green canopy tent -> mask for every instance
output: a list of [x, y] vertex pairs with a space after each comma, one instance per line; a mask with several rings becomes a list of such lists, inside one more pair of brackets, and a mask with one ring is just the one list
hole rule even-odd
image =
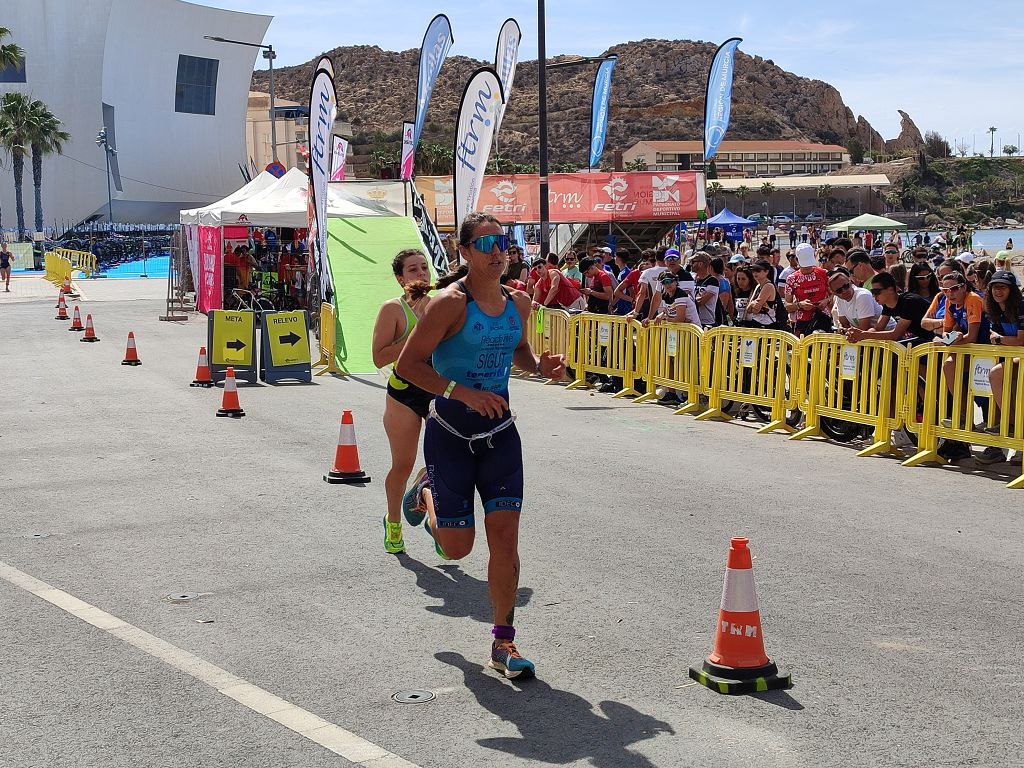
[[849, 232], [860, 230], [907, 230], [907, 225], [895, 220], [872, 214], [863, 214], [852, 219], [830, 225], [824, 228], [828, 231], [845, 231]]

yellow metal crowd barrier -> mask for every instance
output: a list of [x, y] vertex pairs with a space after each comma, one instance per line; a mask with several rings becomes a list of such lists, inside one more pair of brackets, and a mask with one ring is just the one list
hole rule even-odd
[[86, 277], [90, 277], [96, 273], [96, 258], [94, 254], [88, 252], [62, 248], [53, 251], [60, 257], [64, 258], [70, 263], [72, 271], [81, 271]]
[[574, 369], [576, 378], [567, 388], [572, 389], [587, 387], [586, 375], [597, 374], [623, 379], [622, 389], [615, 394], [616, 398], [639, 394], [635, 388], [635, 382], [645, 376], [646, 359], [638, 353], [638, 337], [643, 329], [639, 322], [618, 316], [585, 313], [573, 317], [570, 326], [570, 351], [567, 356], [569, 366]]
[[69, 259], [58, 251], [51, 251], [44, 254], [44, 266], [46, 279], [58, 287], [63, 286], [65, 279], [70, 280], [72, 269], [72, 265]]
[[[546, 352], [552, 355], [568, 355], [570, 316], [566, 311], [541, 307], [531, 311], [525, 332], [533, 350], [537, 355]], [[535, 374], [531, 371], [519, 371], [524, 376], [529, 377]], [[545, 383], [552, 384], [557, 383], [556, 379], [550, 379]]]
[[645, 328], [640, 335], [641, 356], [646, 356], [646, 392], [634, 402], [641, 403], [657, 399], [656, 387], [661, 386], [670, 388], [684, 394], [686, 402], [676, 413], [685, 414], [700, 410], [699, 395], [703, 393], [702, 380], [703, 350], [704, 339], [702, 329], [692, 324], [656, 323]]
[[794, 431], [786, 422], [786, 411], [796, 406], [796, 386], [790, 391], [787, 385], [789, 363], [799, 343], [797, 338], [783, 331], [725, 327], [707, 330], [704, 335], [705, 383], [709, 409], [698, 416], [699, 420], [731, 418], [722, 407], [724, 399], [771, 409], [770, 422], [757, 431], [764, 433], [777, 430]]
[[311, 367], [326, 366], [323, 370], [319, 371], [314, 375], [334, 374], [345, 375], [344, 371], [337, 365], [337, 330], [333, 304], [324, 301], [321, 305], [319, 328], [319, 360]]
[[[907, 426], [918, 434], [919, 452], [904, 462], [904, 466], [916, 466], [926, 462], [945, 463], [937, 452], [939, 439], [945, 439], [1024, 453], [1024, 349], [975, 344], [946, 347], [931, 344], [916, 347], [909, 356], [907, 398]], [[981, 425], [975, 422], [976, 408], [983, 401], [988, 418]], [[1022, 474], [1006, 487], [1015, 489], [1024, 488], [1024, 462]], [[1001, 396], [997, 398], [992, 381], [1002, 381]]]
[[798, 386], [797, 401], [806, 414], [806, 427], [790, 437], [793, 441], [822, 434], [820, 423], [822, 416], [874, 427], [874, 443], [860, 452], [857, 456], [869, 456], [893, 451], [891, 440], [892, 431], [901, 428], [904, 419], [903, 406], [905, 400], [907, 351], [903, 345], [889, 341], [864, 340], [855, 344], [838, 334], [814, 334], [802, 339], [794, 355], [796, 362], [792, 365], [791, 382], [796, 381]]

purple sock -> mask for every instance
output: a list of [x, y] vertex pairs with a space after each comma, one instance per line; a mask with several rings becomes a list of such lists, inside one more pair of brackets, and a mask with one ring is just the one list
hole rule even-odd
[[496, 640], [515, 640], [515, 629], [513, 626], [501, 625], [494, 625], [491, 630], [492, 634]]

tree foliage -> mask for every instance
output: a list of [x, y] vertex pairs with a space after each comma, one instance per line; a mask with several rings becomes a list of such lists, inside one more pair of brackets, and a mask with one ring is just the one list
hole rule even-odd
[[855, 165], [861, 164], [864, 160], [864, 147], [860, 140], [856, 137], [851, 137], [847, 144], [847, 149], [850, 155], [851, 163]]
[[953, 153], [948, 141], [935, 131], [929, 131], [924, 134], [925, 146], [925, 151], [929, 157], [936, 158], [950, 157]]

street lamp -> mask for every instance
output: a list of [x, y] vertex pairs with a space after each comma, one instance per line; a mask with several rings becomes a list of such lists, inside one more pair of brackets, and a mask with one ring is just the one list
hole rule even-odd
[[111, 234], [113, 231], [112, 200], [110, 157], [117, 154], [117, 150], [109, 144], [106, 127], [102, 126], [97, 135], [95, 142], [105, 153], [108, 196], [108, 215]]
[[278, 159], [277, 152], [276, 117], [273, 62], [277, 57], [272, 45], [227, 39], [219, 36], [212, 36], [204, 35], [204, 39], [219, 42], [254, 47], [262, 49], [262, 57], [268, 60], [269, 72], [269, 88], [272, 158], [275, 163]]

